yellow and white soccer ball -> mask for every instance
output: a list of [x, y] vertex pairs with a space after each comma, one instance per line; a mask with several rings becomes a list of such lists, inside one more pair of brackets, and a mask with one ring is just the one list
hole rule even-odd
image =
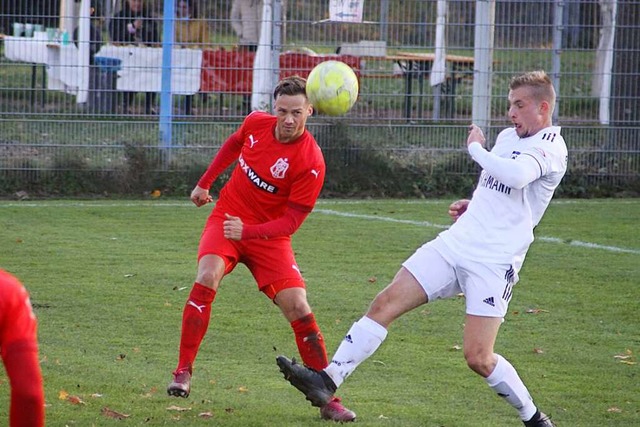
[[329, 60], [321, 63], [314, 67], [307, 78], [306, 89], [307, 96], [314, 107], [320, 113], [332, 116], [337, 116], [347, 113], [352, 107], [357, 100], [359, 89], [359, 84], [356, 74], [350, 66], [341, 61]]

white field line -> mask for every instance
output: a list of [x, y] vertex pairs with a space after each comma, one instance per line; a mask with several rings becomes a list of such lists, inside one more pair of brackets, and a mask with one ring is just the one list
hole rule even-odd
[[[45, 202], [41, 203], [25, 202], [10, 202], [6, 203], [0, 202], [0, 208], [14, 208], [18, 207], [27, 208], [81, 207], [163, 207], [193, 207], [192, 202], [140, 202], [108, 203], [87, 201], [70, 203], [62, 202]], [[375, 215], [370, 215], [336, 211], [330, 209], [314, 208], [314, 213], [366, 220], [378, 221], [441, 229], [445, 229], [450, 226], [430, 222], [400, 219]], [[582, 248], [602, 250], [610, 252], [635, 254], [640, 256], [640, 250], [619, 247], [575, 240], [544, 236], [536, 236], [536, 240], [548, 243], [563, 244]], [[338, 205], [363, 203], [366, 201], [342, 201], [320, 200], [317, 205]], [[396, 200], [400, 204], [424, 203], [428, 201], [407, 200], [409, 201]], [[574, 201], [553, 201], [557, 204], [567, 204], [578, 203]], [[444, 203], [441, 201], [433, 201], [433, 203]]]
[[[316, 209], [312, 212], [322, 214], [369, 220], [389, 222], [441, 229], [445, 229], [450, 226], [437, 224], [426, 221], [418, 221], [398, 219], [389, 217], [385, 217], [374, 215], [368, 215], [343, 212], [325, 209]], [[613, 252], [621, 253], [640, 254], [640, 250], [630, 249], [587, 242], [576, 240], [564, 240], [559, 238], [542, 236], [537, 236], [536, 240], [542, 241], [550, 243], [565, 244], [572, 246], [594, 249], [598, 249]]]

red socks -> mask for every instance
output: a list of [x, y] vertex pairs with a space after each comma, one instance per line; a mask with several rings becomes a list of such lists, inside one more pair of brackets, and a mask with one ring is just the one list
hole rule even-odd
[[[175, 373], [187, 370], [191, 373], [194, 362], [201, 343], [207, 331], [209, 323], [212, 303], [216, 295], [216, 291], [195, 282], [184, 308], [183, 315], [178, 366]], [[301, 318], [291, 322], [299, 352], [303, 362], [306, 366], [319, 371], [329, 365], [323, 336], [315, 320], [313, 312]]]
[[314, 314], [311, 313], [290, 323], [294, 332], [297, 346], [303, 362], [306, 366], [318, 371], [324, 369], [328, 364], [328, 360], [324, 340], [321, 332], [315, 320]]
[[184, 308], [183, 314], [179, 358], [178, 365], [176, 369], [176, 373], [187, 370], [191, 373], [193, 364], [197, 354], [200, 345], [207, 331], [209, 323], [211, 310], [211, 305], [214, 300], [216, 295], [216, 291], [200, 284], [196, 282], [193, 286]]

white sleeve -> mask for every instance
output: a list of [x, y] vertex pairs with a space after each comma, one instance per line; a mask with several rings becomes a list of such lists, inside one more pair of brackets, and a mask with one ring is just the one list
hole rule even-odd
[[483, 169], [509, 187], [516, 189], [521, 189], [541, 176], [542, 172], [541, 166], [536, 158], [530, 155], [523, 155], [519, 156], [515, 159], [509, 159], [500, 157], [484, 149], [479, 142], [473, 142], [468, 147], [468, 151], [472, 157]]

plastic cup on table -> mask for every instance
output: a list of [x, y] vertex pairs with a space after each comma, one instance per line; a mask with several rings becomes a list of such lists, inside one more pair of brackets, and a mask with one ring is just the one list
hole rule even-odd
[[25, 25], [22, 23], [17, 22], [13, 23], [13, 36], [16, 37], [21, 37], [25, 29]]
[[46, 27], [46, 32], [48, 41], [54, 41], [56, 34], [57, 29], [56, 28], [48, 27], [47, 29]]
[[30, 23], [26, 23], [24, 26], [24, 36], [27, 37], [33, 37], [34, 27], [34, 25]]

